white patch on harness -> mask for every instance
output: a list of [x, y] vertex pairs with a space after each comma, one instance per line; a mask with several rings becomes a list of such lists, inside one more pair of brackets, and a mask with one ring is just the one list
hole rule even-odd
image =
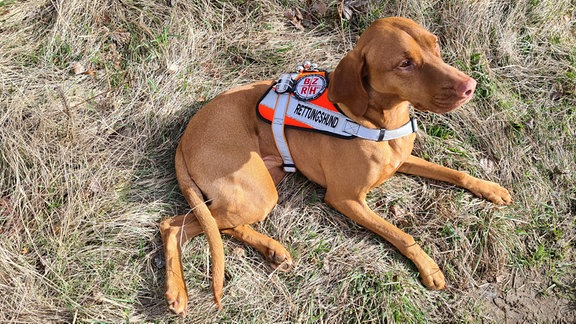
[[313, 100], [321, 96], [327, 88], [327, 83], [326, 79], [322, 76], [318, 74], [309, 74], [311, 75], [306, 75], [297, 80], [294, 86], [294, 92], [295, 97], [302, 101], [306, 101]]

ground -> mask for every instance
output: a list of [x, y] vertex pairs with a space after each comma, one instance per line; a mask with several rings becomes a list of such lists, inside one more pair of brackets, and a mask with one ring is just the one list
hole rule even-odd
[[[0, 0], [0, 283], [0, 322], [168, 322], [351, 323], [362, 322], [571, 323], [576, 321], [575, 217], [576, 213], [576, 11], [571, 1], [239, 1], [114, 1], [30, 1]], [[360, 33], [376, 18], [397, 15], [412, 18], [439, 36], [444, 59], [479, 81], [474, 99], [459, 110], [443, 116], [414, 112], [421, 125], [415, 153], [424, 158], [501, 184], [512, 192], [515, 203], [500, 208], [451, 185], [399, 174], [371, 192], [367, 201], [375, 211], [413, 236], [446, 273], [449, 289], [437, 293], [423, 288], [414, 266], [384, 241], [323, 204], [324, 191], [298, 174], [286, 178], [279, 186], [280, 203], [257, 228], [285, 245], [293, 255], [295, 267], [290, 273], [274, 272], [257, 252], [225, 236], [226, 267], [223, 310], [218, 313], [211, 299], [208, 247], [203, 235], [184, 245], [184, 264], [190, 299], [188, 316], [184, 321], [169, 312], [164, 301], [164, 271], [158, 225], [162, 218], [190, 211], [178, 189], [173, 166], [175, 148], [188, 119], [209, 100], [222, 91], [258, 80], [272, 79], [308, 58], [329, 70], [352, 48]]]

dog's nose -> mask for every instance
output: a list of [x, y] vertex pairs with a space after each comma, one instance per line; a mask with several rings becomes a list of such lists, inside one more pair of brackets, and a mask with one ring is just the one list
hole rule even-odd
[[470, 97], [474, 93], [477, 83], [474, 79], [469, 77], [465, 81], [461, 82], [456, 86], [456, 90], [459, 96], [460, 95], [462, 98], [466, 98]]

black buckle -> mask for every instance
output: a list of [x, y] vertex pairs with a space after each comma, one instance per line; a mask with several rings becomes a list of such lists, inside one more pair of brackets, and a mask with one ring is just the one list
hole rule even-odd
[[410, 120], [412, 129], [412, 132], [417, 132], [418, 129], [417, 122], [416, 118], [412, 117]]
[[380, 133], [378, 139], [378, 141], [383, 141], [384, 137], [385, 137], [386, 129], [380, 129]]

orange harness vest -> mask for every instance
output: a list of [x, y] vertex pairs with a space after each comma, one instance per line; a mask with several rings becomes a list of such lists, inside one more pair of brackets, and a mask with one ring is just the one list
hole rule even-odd
[[376, 141], [386, 141], [402, 137], [417, 131], [417, 124], [414, 118], [400, 128], [391, 130], [367, 128], [351, 120], [339, 110], [337, 106], [328, 100], [328, 80], [326, 76], [326, 71], [303, 69], [299, 73], [283, 74], [258, 102], [257, 111], [259, 117], [271, 124], [277, 147], [284, 161], [284, 171], [289, 172], [295, 172], [296, 170], [284, 133], [284, 127], [320, 132], [329, 135], [347, 139], [360, 138]]
[[[335, 128], [340, 121], [343, 115], [334, 104], [328, 100], [328, 85], [325, 71], [311, 72], [306, 71], [298, 74], [283, 74], [281, 77], [261, 99], [258, 104], [258, 113], [260, 117], [269, 122], [273, 122], [276, 108], [285, 108], [277, 106], [285, 99], [287, 105], [296, 105], [293, 112], [294, 116], [287, 115], [284, 120], [284, 125], [288, 127], [319, 131], [323, 131], [322, 127], [316, 129], [317, 124], [322, 124]], [[286, 83], [290, 83], [289, 88], [283, 91], [277, 88], [285, 86]], [[334, 133], [326, 132], [330, 135], [335, 135]], [[344, 137], [353, 137], [352, 134]]]

